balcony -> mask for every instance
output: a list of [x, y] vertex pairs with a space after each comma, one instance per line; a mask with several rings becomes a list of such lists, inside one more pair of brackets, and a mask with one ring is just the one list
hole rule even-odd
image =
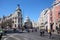
[[44, 25], [48, 23], [47, 20], [44, 24]]

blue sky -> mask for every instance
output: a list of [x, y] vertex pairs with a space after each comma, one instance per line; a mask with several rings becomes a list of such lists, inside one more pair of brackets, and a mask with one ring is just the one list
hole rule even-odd
[[48, 8], [49, 6], [50, 8], [54, 0], [0, 0], [0, 16], [1, 18], [4, 14], [4, 16], [8, 16], [10, 14], [15, 12], [17, 5], [18, 4], [20, 4], [20, 7], [22, 11], [23, 16], [24, 20], [26, 16], [29, 16], [30, 19], [36, 21], [37, 22], [39, 16], [42, 10]]

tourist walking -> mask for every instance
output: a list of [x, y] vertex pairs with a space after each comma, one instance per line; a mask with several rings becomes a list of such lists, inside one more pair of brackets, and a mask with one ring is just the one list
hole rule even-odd
[[2, 39], [2, 35], [3, 35], [1, 32], [0, 36], [0, 40]]
[[48, 29], [49, 38], [52, 38], [52, 34], [50, 29]]

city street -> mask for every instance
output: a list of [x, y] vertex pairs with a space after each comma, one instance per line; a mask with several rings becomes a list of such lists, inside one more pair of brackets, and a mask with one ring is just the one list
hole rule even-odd
[[44, 38], [42, 35], [42, 38], [39, 34], [39, 32], [34, 32], [26, 33], [28, 32], [24, 33], [16, 33], [12, 34], [14, 33], [10, 34], [7, 34], [7, 36], [3, 36], [2, 40], [59, 40], [59, 36], [57, 35], [53, 35], [53, 38], [49, 39], [48, 36], [48, 34], [45, 34]]
[[60, 0], [26, 0], [28, 1], [24, 0], [0, 0], [0, 6], [1, 4], [0, 9], [0, 40], [60, 40]]

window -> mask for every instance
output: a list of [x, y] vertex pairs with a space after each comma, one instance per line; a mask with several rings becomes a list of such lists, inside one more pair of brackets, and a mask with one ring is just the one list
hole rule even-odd
[[15, 19], [15, 24], [17, 22]]
[[50, 15], [52, 16], [52, 12]]
[[60, 25], [59, 23], [59, 27], [60, 29]]
[[57, 26], [57, 23], [56, 24]]
[[52, 20], [52, 17], [50, 17], [50, 20]]
[[42, 22], [41, 24], [43, 24]]
[[14, 20], [14, 17], [13, 18]]
[[17, 19], [17, 17], [14, 18]]
[[49, 11], [47, 10], [46, 10], [44, 15]]
[[44, 23], [47, 24], [47, 21]]
[[58, 14], [60, 15], [60, 11]]
[[60, 11], [58, 14], [58, 15], [60, 19]]
[[16, 28], [16, 23], [15, 26]]
[[18, 12], [18, 16], [20, 16], [20, 12]]

